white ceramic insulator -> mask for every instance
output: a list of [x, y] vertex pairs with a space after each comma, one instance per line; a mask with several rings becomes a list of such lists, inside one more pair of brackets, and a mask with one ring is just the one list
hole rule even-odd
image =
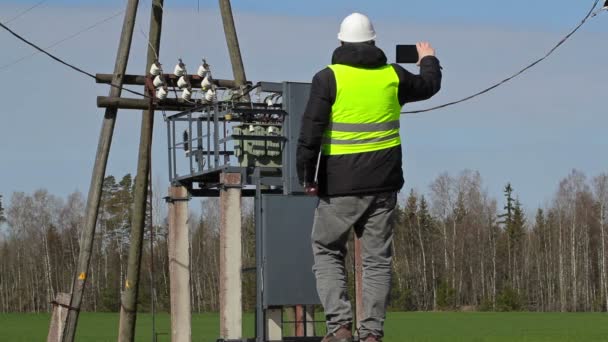
[[207, 74], [204, 78], [202, 82], [201, 83], [201, 88], [206, 91], [208, 89], [212, 86], [212, 80], [210, 74]]
[[179, 77], [183, 76], [186, 72], [185, 65], [183, 64], [177, 64], [175, 67], [174, 71], [174, 75], [178, 77]]
[[202, 78], [205, 77], [209, 70], [203, 65], [200, 65], [197, 72], [197, 75]]
[[215, 98], [215, 91], [214, 91], [211, 89], [209, 89], [205, 94], [205, 100], [209, 102], [213, 102]]
[[177, 86], [181, 89], [185, 88], [189, 86], [189, 82], [186, 80], [185, 76], [182, 76], [178, 79]]
[[168, 92], [164, 87], [161, 87], [157, 89], [156, 93], [156, 97], [161, 100], [163, 100], [167, 98]]
[[183, 90], [182, 95], [182, 99], [186, 100], [190, 100], [192, 96], [192, 91], [189, 89], [187, 88]]
[[276, 133], [276, 128], [273, 126], [269, 126], [267, 130], [268, 134], [272, 134]]
[[159, 87], [163, 85], [164, 83], [164, 82], [163, 78], [159, 75], [158, 75], [154, 78], [153, 83], [154, 87]]
[[157, 63], [153, 63], [150, 68], [149, 73], [150, 71], [150, 74], [155, 76], [160, 75], [162, 71], [159, 64]]
[[255, 131], [255, 127], [252, 125], [250, 125], [249, 128], [249, 132], [254, 132]]

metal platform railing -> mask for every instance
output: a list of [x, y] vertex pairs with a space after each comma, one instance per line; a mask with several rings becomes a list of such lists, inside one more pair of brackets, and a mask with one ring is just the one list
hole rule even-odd
[[[220, 102], [199, 106], [187, 111], [165, 116], [168, 146], [169, 176], [171, 182], [187, 185], [195, 182], [210, 183], [215, 179], [215, 175], [227, 168], [280, 167], [283, 144], [286, 139], [282, 134], [282, 127], [286, 112], [278, 105], [270, 106], [260, 103], [243, 104], [228, 102]], [[184, 154], [183, 158], [179, 156], [181, 150]]]

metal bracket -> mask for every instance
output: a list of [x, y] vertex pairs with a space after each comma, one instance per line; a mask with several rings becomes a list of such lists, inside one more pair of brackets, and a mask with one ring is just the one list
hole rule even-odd
[[163, 198], [166, 202], [171, 204], [177, 202], [182, 202], [186, 201], [186, 202], [191, 200], [191, 197], [175, 198], [169, 197], [171, 196], [165, 196], [167, 197], [163, 197]]
[[243, 187], [243, 185], [241, 184], [227, 184], [222, 183], [219, 187], [221, 190], [234, 189], [242, 189]]
[[70, 305], [63, 304], [58, 302], [54, 300], [50, 302], [50, 304], [57, 305], [61, 307], [66, 308], [66, 309], [78, 312], [80, 312], [80, 308], [70, 306]]

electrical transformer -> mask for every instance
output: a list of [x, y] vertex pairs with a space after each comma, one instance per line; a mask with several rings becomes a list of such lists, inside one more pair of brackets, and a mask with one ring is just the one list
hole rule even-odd
[[244, 167], [282, 167], [282, 162], [283, 142], [274, 140], [264, 139], [267, 137], [278, 137], [282, 136], [282, 127], [277, 124], [265, 124], [258, 123], [246, 125], [248, 124], [234, 126], [232, 129], [234, 141], [234, 154], [238, 161], [239, 166]]

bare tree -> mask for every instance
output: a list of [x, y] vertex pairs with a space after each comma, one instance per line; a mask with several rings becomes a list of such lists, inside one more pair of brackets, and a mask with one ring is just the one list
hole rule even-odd
[[600, 260], [600, 268], [601, 278], [600, 286], [605, 305], [605, 310], [608, 310], [608, 285], [606, 265], [606, 218], [608, 215], [608, 174], [604, 173], [594, 178], [593, 180], [595, 199], [598, 205], [598, 210], [600, 233], [600, 252], [599, 256]]
[[6, 222], [6, 219], [2, 200], [3, 196], [1, 194], [0, 196], [0, 225], [5, 222]]
[[[399, 310], [434, 310], [467, 306], [492, 310], [524, 309], [542, 311], [604, 311], [608, 309], [608, 266], [606, 220], [608, 216], [608, 176], [605, 172], [590, 180], [578, 171], [571, 172], [559, 185], [552, 201], [545, 207], [537, 210], [535, 219], [526, 222], [523, 204], [518, 202], [513, 191], [510, 209], [509, 223], [499, 223], [497, 200], [487, 195], [478, 172], [465, 170], [453, 178], [446, 172], [433, 181], [428, 192], [430, 203], [422, 192], [411, 191], [402, 208], [398, 207], [394, 243], [392, 308]], [[78, 237], [84, 210], [84, 199], [80, 193], [69, 194], [65, 201], [43, 190], [31, 194], [13, 193], [5, 211], [4, 233], [0, 233], [0, 312], [38, 312], [48, 310], [48, 303], [57, 291], [70, 291], [78, 251]], [[104, 184], [97, 240], [91, 263], [89, 290], [84, 303], [84, 310], [113, 311], [118, 309], [125, 248], [128, 242], [123, 233], [128, 230], [132, 183], [126, 175], [119, 181], [109, 175]], [[201, 201], [200, 215], [190, 217], [191, 240], [192, 304], [197, 312], [217, 311], [218, 307], [219, 245], [219, 210], [217, 199]], [[156, 292], [143, 289], [141, 308], [145, 311], [153, 297], [159, 311], [168, 309], [169, 293], [166, 217], [160, 191], [154, 191], [154, 244], [145, 248], [144, 259], [153, 258], [142, 266], [142, 272], [152, 273], [152, 262], [157, 276], [151, 278]], [[247, 201], [243, 215], [243, 253], [245, 266], [254, 265], [255, 259], [253, 208]], [[251, 309], [255, 302], [254, 278], [244, 275], [244, 309]]]
[[444, 270], [447, 273], [450, 269], [450, 263], [448, 257], [448, 250], [450, 242], [448, 235], [448, 223], [450, 212], [453, 212], [453, 205], [454, 201], [452, 193], [452, 189], [453, 179], [446, 173], [442, 173], [431, 185], [431, 199], [433, 211], [440, 223], [443, 242]]

